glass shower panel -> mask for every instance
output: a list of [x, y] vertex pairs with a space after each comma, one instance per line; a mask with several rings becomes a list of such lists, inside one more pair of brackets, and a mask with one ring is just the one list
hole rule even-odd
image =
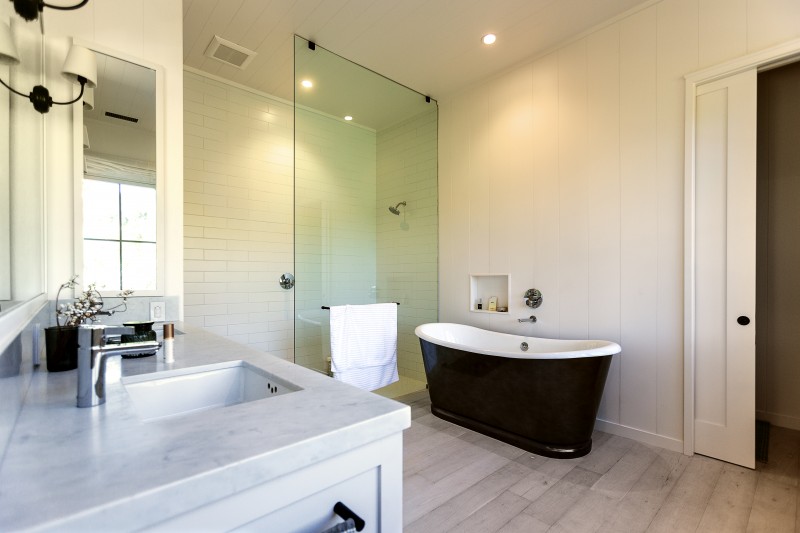
[[421, 323], [436, 321], [438, 315], [437, 102], [301, 38], [295, 37], [295, 363], [328, 373], [330, 352], [329, 313], [323, 306], [398, 301], [398, 367], [401, 380], [422, 389], [425, 380], [419, 345], [412, 330]]

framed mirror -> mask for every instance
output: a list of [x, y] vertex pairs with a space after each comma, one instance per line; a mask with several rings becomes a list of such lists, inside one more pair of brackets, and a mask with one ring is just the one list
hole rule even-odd
[[[46, 301], [44, 294], [44, 223], [43, 152], [44, 121], [42, 115], [35, 111], [27, 99], [12, 95], [5, 87], [0, 87], [0, 350], [19, 333], [26, 323]], [[7, 24], [19, 55], [20, 63], [12, 66], [0, 65], [0, 78], [13, 87], [27, 90], [42, 82], [42, 39], [37, 26], [24, 23], [12, 16], [8, 7], [0, 8], [0, 22]]]
[[163, 75], [160, 67], [88, 44], [82, 44], [96, 52], [98, 71], [98, 86], [84, 98], [83, 108], [76, 106], [75, 116], [76, 162], [75, 177], [75, 269], [82, 287], [95, 282], [98, 291], [105, 296], [116, 296], [120, 291], [130, 289], [138, 296], [163, 295], [164, 277], [163, 111]]

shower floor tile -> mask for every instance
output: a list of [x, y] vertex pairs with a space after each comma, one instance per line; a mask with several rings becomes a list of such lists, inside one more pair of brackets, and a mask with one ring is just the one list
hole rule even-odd
[[389, 398], [395, 398], [426, 389], [426, 383], [407, 377], [400, 375], [398, 381], [385, 387], [372, 391], [376, 394]]

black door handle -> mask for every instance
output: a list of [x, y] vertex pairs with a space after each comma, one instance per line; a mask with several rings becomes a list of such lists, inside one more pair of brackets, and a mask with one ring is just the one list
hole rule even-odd
[[744, 326], [749, 325], [750, 321], [749, 317], [742, 315], [737, 318], [737, 323], [740, 325]]

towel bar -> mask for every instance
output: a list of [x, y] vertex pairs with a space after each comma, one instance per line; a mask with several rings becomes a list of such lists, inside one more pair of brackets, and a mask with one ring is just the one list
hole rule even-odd
[[[321, 309], [324, 310], [330, 310], [330, 307], [328, 306], [321, 306]], [[401, 304], [398, 302], [392, 302], [390, 303], [394, 303], [399, 306]]]

